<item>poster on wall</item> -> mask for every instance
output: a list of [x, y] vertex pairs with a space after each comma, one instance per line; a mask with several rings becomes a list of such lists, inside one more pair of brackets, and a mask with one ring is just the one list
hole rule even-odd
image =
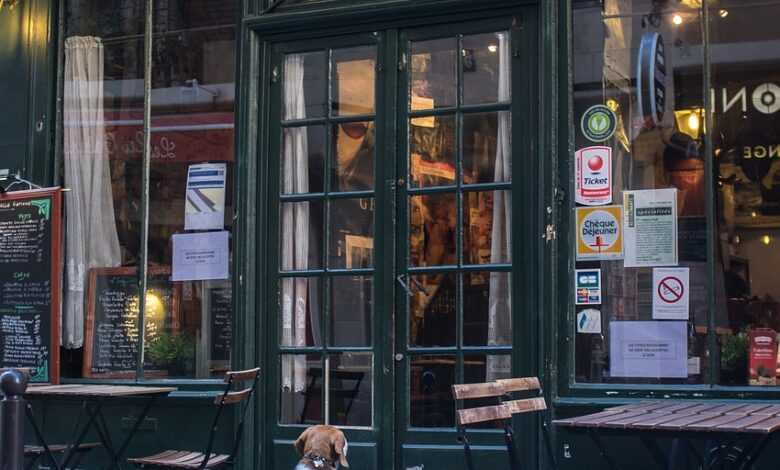
[[687, 378], [688, 372], [687, 339], [687, 322], [681, 321], [612, 321], [610, 325], [610, 372], [612, 377], [652, 378]]
[[678, 262], [677, 192], [676, 188], [629, 191], [624, 191], [623, 196], [625, 249], [625, 267], [677, 266]]
[[188, 169], [186, 191], [185, 214], [185, 230], [207, 230], [220, 229], [224, 228], [226, 167], [225, 163], [203, 164], [190, 165]]
[[577, 234], [576, 233], [577, 243], [576, 257], [577, 261], [588, 260], [606, 260], [623, 259], [622, 207], [617, 205], [603, 206], [597, 208], [585, 207], [576, 208]]
[[612, 148], [605, 146], [591, 146], [579, 150], [575, 153], [576, 173], [576, 189], [575, 200], [577, 204], [592, 206], [606, 205], [612, 203]]

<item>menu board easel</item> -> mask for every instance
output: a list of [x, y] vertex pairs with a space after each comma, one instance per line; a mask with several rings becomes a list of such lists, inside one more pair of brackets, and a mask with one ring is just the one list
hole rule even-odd
[[59, 322], [61, 290], [60, 275], [61, 217], [61, 191], [59, 187], [11, 192], [0, 194], [0, 368], [25, 368], [30, 370], [31, 382], [59, 383], [60, 351], [60, 327]]

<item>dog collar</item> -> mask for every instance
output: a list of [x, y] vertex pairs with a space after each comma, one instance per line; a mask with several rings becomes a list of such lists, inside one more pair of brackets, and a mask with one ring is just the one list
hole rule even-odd
[[315, 469], [337, 468], [336, 467], [333, 462], [326, 458], [318, 454], [314, 453], [306, 453], [303, 457], [311, 461], [314, 465]]

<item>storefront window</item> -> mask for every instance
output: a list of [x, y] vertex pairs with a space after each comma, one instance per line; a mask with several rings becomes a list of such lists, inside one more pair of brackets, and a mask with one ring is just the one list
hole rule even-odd
[[[570, 167], [574, 176], [571, 241], [573, 262], [571, 308], [576, 338], [573, 353], [575, 382], [755, 385], [776, 384], [777, 337], [780, 326], [780, 295], [771, 269], [777, 254], [775, 217], [780, 211], [774, 193], [775, 175], [773, 159], [780, 158], [780, 123], [773, 116], [780, 103], [776, 46], [779, 37], [771, 19], [780, 12], [777, 7], [753, 1], [719, 2], [704, 12], [701, 1], [647, 2], [606, 0], [603, 4], [574, 1], [573, 81], [575, 150]], [[718, 350], [710, 350], [707, 344], [718, 344]]]
[[99, 378], [134, 378], [139, 355], [138, 274], [142, 250], [148, 255], [145, 320], [144, 369], [146, 378], [208, 378], [221, 375], [230, 365], [233, 315], [231, 269], [232, 254], [234, 143], [234, 63], [236, 6], [233, 1], [155, 2], [152, 57], [151, 152], [148, 211], [148, 246], [140, 246], [143, 220], [143, 183], [144, 42], [145, 2], [134, 0], [113, 1], [69, 0], [65, 2], [65, 67], [63, 113], [64, 185], [71, 189], [66, 198], [66, 285], [63, 319], [64, 370], [66, 375]]

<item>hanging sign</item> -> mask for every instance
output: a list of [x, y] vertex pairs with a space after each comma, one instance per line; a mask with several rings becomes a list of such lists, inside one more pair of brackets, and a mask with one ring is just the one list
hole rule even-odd
[[584, 136], [589, 140], [593, 142], [602, 142], [607, 140], [614, 135], [617, 125], [617, 119], [615, 114], [607, 105], [598, 104], [590, 107], [586, 110], [581, 119], [581, 129]]
[[610, 204], [612, 200], [612, 148], [605, 146], [591, 146], [579, 150], [575, 153], [576, 169], [576, 192], [575, 199], [576, 203], [589, 206], [596, 206]]
[[577, 269], [575, 272], [575, 305], [596, 305], [601, 304], [601, 269]]
[[576, 209], [577, 231], [577, 242], [576, 257], [577, 261], [586, 260], [611, 260], [623, 258], [622, 208], [617, 205], [594, 208], [588, 207], [580, 207]]
[[663, 118], [666, 99], [666, 68], [664, 44], [661, 35], [655, 32], [648, 32], [643, 35], [641, 40], [637, 64], [637, 95], [638, 113], [649, 127], [654, 127], [660, 124]]
[[652, 313], [653, 319], [660, 320], [689, 320], [690, 281], [689, 268], [685, 268], [657, 268], [653, 269], [653, 296]]

